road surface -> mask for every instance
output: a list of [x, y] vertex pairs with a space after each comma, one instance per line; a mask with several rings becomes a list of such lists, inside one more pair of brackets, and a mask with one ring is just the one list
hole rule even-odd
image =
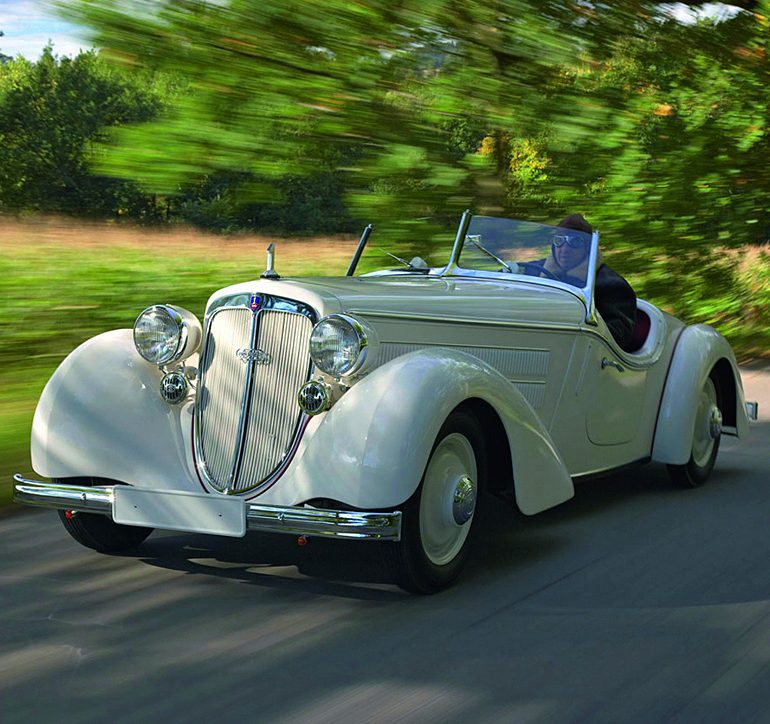
[[704, 487], [692, 490], [673, 489], [662, 466], [654, 465], [579, 485], [573, 501], [530, 519], [501, 504], [489, 511], [485, 546], [476, 551], [467, 572], [453, 589], [432, 597], [407, 596], [388, 582], [375, 545], [313, 540], [303, 549], [291, 537], [249, 534], [245, 541], [157, 532], [133, 555], [104, 556], [80, 547], [65, 534], [54, 511], [33, 511], [0, 519], [0, 722], [429, 722], [770, 722], [770, 367], [761, 365], [743, 372], [748, 399], [760, 400], [760, 417], [746, 443], [724, 439], [714, 475]]

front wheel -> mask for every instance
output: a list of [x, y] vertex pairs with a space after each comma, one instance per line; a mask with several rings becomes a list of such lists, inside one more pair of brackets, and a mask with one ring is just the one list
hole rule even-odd
[[[143, 542], [153, 532], [152, 528], [122, 525], [116, 523], [107, 515], [65, 510], [59, 510], [59, 515], [65, 529], [77, 542], [86, 547], [100, 552], [107, 553], [117, 552], [134, 548]], [[113, 481], [103, 480], [99, 478], [77, 478], [79, 479], [56, 480], [52, 481], [86, 486], [112, 485]]]
[[396, 583], [405, 590], [417, 593], [433, 593], [447, 587], [456, 579], [467, 559], [478, 498], [485, 485], [486, 471], [486, 457], [483, 438], [476, 418], [468, 412], [457, 410], [449, 416], [440, 430], [432, 450], [420, 485], [403, 509], [401, 541], [386, 545], [386, 553], [390, 569]]
[[670, 476], [674, 482], [684, 487], [690, 488], [702, 485], [712, 472], [718, 452], [722, 427], [721, 400], [720, 389], [717, 380], [713, 373], [706, 379], [697, 400], [691, 457], [685, 465], [668, 465], [667, 468]]

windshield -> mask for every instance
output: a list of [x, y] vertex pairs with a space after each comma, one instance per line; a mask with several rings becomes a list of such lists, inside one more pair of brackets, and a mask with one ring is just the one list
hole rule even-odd
[[457, 267], [463, 271], [495, 272], [551, 279], [582, 289], [587, 288], [592, 234], [538, 223], [483, 216], [472, 216], [457, 261]]

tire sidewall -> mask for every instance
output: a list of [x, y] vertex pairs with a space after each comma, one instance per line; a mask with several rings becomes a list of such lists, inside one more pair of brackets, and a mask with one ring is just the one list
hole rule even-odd
[[[698, 487], [704, 484], [713, 471], [720, 446], [721, 435], [714, 440], [713, 450], [705, 464], [700, 465], [695, 461], [692, 449], [688, 462], [683, 465], [667, 465], [673, 479], [685, 487]], [[714, 387], [718, 409], [723, 410], [723, 397], [718, 378], [712, 371], [707, 379], [710, 379]]]
[[476, 523], [482, 494], [486, 487], [487, 459], [485, 444], [478, 421], [471, 412], [460, 409], [450, 414], [440, 429], [426, 464], [426, 471], [437, 447], [450, 434], [459, 433], [467, 439], [473, 449], [477, 467], [476, 494], [476, 508], [472, 518], [465, 524], [472, 526], [461, 548], [451, 561], [443, 565], [438, 565], [431, 561], [424, 549], [420, 528], [420, 510], [425, 472], [416, 491], [403, 509], [401, 546], [404, 552], [400, 563], [407, 568], [405, 579], [417, 585], [401, 585], [403, 587], [425, 593], [433, 592], [444, 588], [456, 579], [467, 560], [473, 542], [480, 527]]
[[[68, 518], [67, 511], [59, 510], [59, 516], [65, 529], [75, 541], [86, 547], [101, 553], [114, 553], [135, 548], [140, 544], [153, 532], [152, 528], [122, 525], [114, 522], [110, 516], [97, 513], [78, 512]], [[53, 479], [53, 482], [75, 484], [89, 487], [118, 484], [117, 481], [109, 481], [93, 477]]]

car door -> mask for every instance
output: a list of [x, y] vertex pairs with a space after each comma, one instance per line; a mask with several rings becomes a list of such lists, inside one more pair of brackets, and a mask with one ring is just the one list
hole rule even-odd
[[593, 445], [602, 446], [624, 445], [637, 437], [643, 417], [648, 372], [647, 367], [636, 367], [615, 353], [608, 343], [598, 335], [587, 335], [584, 345], [585, 409], [585, 426], [587, 438]]

